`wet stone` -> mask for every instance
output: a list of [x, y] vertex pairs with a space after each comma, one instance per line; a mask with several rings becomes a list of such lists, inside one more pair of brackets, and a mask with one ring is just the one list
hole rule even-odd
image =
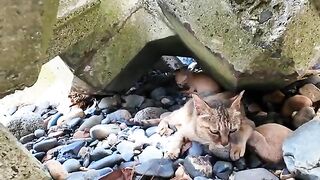
[[240, 171], [235, 173], [235, 177], [234, 180], [268, 180], [278, 180], [280, 179], [273, 174], [267, 170], [263, 168], [255, 168], [257, 169], [252, 169]]
[[166, 94], [166, 89], [162, 87], [157, 87], [159, 88], [155, 88], [150, 94], [151, 98], [155, 100], [160, 101], [165, 95], [166, 97], [167, 92]]
[[35, 144], [34, 143], [33, 149], [37, 151], [38, 152], [45, 152], [59, 145], [59, 144], [56, 138], [52, 138], [54, 139], [49, 139], [41, 141]]
[[9, 117], [9, 121], [7, 125], [7, 129], [18, 139], [19, 139], [24, 136], [34, 132], [36, 129], [43, 128], [45, 127], [43, 119], [40, 115], [32, 112], [25, 111], [20, 113], [15, 113], [13, 116]]
[[90, 153], [90, 159], [93, 161], [97, 161], [103, 158], [112, 154], [112, 151], [111, 150], [107, 150], [102, 147], [98, 147], [96, 148], [91, 152]]
[[119, 96], [116, 95], [111, 97], [106, 97], [102, 99], [101, 100], [98, 105], [98, 108], [101, 109], [109, 109], [116, 108], [121, 102], [121, 100]]
[[157, 126], [152, 126], [154, 127], [149, 127], [148, 130], [147, 128], [145, 132], [147, 137], [149, 137], [156, 133], [157, 133]]
[[129, 111], [124, 109], [119, 109], [121, 110], [118, 110], [112, 113], [108, 114], [107, 114], [106, 118], [101, 121], [101, 124], [108, 124], [112, 122], [124, 123], [128, 123], [128, 120], [132, 118], [131, 113]]
[[32, 155], [41, 162], [44, 157], [46, 154], [45, 152], [38, 152]]
[[50, 127], [57, 125], [58, 119], [62, 116], [64, 115], [61, 113], [56, 113], [54, 116], [53, 114], [49, 121], [47, 127], [47, 129], [50, 129]]
[[213, 173], [220, 178], [224, 180], [228, 180], [230, 175], [231, 174], [233, 169], [233, 165], [229, 162], [222, 161], [218, 161], [214, 164], [213, 169]]
[[45, 130], [41, 129], [36, 129], [38, 130], [34, 131], [34, 135], [37, 139], [38, 138], [45, 136]]
[[73, 129], [78, 125], [79, 125], [82, 119], [83, 118], [77, 117], [79, 118], [74, 118], [67, 122], [66, 125], [72, 129]]
[[50, 160], [48, 161], [44, 164], [47, 168], [52, 178], [56, 180], [65, 179], [68, 177], [68, 173], [61, 164], [61, 163], [55, 160]]
[[118, 142], [118, 138], [116, 134], [112, 133], [108, 135], [110, 136], [107, 137], [107, 140], [110, 146], [116, 145], [115, 144]]
[[73, 158], [77, 158], [78, 156], [78, 154], [81, 148], [86, 145], [86, 142], [82, 140], [80, 140], [64, 146], [58, 151], [57, 160], [62, 163], [69, 159]]
[[111, 155], [103, 158], [97, 161], [95, 161], [91, 162], [91, 163], [88, 167], [88, 168], [95, 169], [101, 169], [107, 167], [112, 167], [117, 164], [121, 162], [122, 160], [122, 158], [120, 154], [115, 153]]
[[134, 117], [134, 122], [139, 123], [141, 123], [142, 120], [146, 120], [160, 118], [160, 115], [165, 112], [168, 111], [162, 108], [156, 107], [148, 107], [144, 109], [141, 109], [143, 110], [138, 111]]
[[36, 138], [32, 132], [31, 134], [29, 134], [25, 136], [21, 137], [19, 141], [23, 144], [27, 143], [32, 141]]
[[201, 156], [189, 156], [184, 160], [184, 164], [183, 165], [187, 172], [191, 177], [201, 176], [206, 177], [211, 177], [212, 175], [212, 167], [209, 157]]
[[153, 176], [165, 178], [169, 178], [173, 176], [174, 174], [173, 164], [171, 160], [167, 159], [152, 159], [152, 160], [142, 163], [135, 168], [135, 172], [142, 175], [149, 176]]
[[201, 156], [203, 153], [203, 147], [200, 143], [193, 141], [192, 142], [190, 149], [189, 147], [188, 154], [190, 156]]
[[91, 128], [90, 131], [90, 136], [94, 139], [99, 139], [99, 140], [107, 138], [109, 134], [113, 133], [116, 134], [121, 131], [120, 127], [118, 125], [114, 124], [105, 124], [101, 125], [97, 125]]
[[32, 150], [35, 143], [36, 142], [29, 142], [25, 144], [22, 145], [26, 148], [26, 149], [30, 151], [31, 150]]
[[143, 96], [135, 95], [130, 95], [123, 97], [123, 98], [125, 102], [126, 103], [124, 103], [121, 105], [125, 108], [133, 109], [141, 107], [141, 106], [145, 99]]
[[142, 163], [149, 161], [153, 159], [160, 159], [164, 156], [163, 155], [162, 151], [157, 148], [153, 146], [147, 146], [138, 157], [139, 157], [139, 162]]
[[320, 130], [319, 132], [320, 124], [320, 119], [316, 117], [312, 120], [304, 124], [294, 131], [291, 136], [288, 137], [284, 142], [282, 148], [283, 152], [283, 156], [286, 166], [291, 173], [297, 174], [299, 178], [304, 179], [320, 179], [320, 171], [319, 167], [320, 159], [320, 142], [318, 139], [320, 135]]
[[81, 131], [82, 131], [86, 129], [90, 129], [94, 126], [100, 124], [103, 118], [103, 116], [101, 115], [97, 116], [99, 115], [94, 115], [90, 117], [89, 118], [84, 120], [83, 124], [81, 124], [81, 126], [77, 129]]
[[68, 173], [74, 172], [79, 170], [81, 166], [81, 165], [79, 161], [75, 159], [69, 159], [63, 163], [63, 166]]
[[130, 161], [134, 155], [134, 143], [133, 143], [129, 141], [124, 141], [120, 142], [117, 146], [117, 150], [121, 155], [122, 158], [126, 161]]

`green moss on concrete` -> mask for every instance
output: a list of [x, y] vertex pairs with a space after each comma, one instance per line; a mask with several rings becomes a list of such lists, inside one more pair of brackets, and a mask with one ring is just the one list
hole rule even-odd
[[292, 58], [294, 62], [294, 66], [296, 70], [303, 71], [312, 64], [309, 64], [317, 60], [320, 56], [320, 17], [317, 11], [314, 6], [307, 6], [302, 12], [292, 19], [291, 23], [289, 24], [288, 29], [284, 37], [283, 50], [283, 55]]
[[[50, 58], [62, 53], [78, 42], [84, 39], [94, 32], [100, 16], [99, 1], [89, 1], [91, 2], [82, 6], [77, 9], [73, 9], [70, 13], [65, 12], [63, 16], [60, 17], [55, 25], [54, 32], [54, 36], [50, 44], [50, 48], [48, 52]], [[64, 2], [63, 6], [71, 5]]]

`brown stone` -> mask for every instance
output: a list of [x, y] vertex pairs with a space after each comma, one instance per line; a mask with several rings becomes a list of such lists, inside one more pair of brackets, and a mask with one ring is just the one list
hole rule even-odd
[[301, 95], [296, 95], [287, 99], [284, 104], [282, 108], [282, 115], [286, 117], [290, 117], [294, 111], [298, 111], [304, 107], [308, 107], [312, 106], [313, 103], [312, 102], [308, 97]]
[[320, 101], [320, 89], [316, 86], [314, 84], [308, 83], [310, 84], [305, 84], [304, 86], [299, 89], [299, 93], [307, 97], [313, 101], [311, 102], [315, 102]]

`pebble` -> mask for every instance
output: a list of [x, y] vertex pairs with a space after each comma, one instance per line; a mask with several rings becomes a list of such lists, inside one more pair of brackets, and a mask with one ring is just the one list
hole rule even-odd
[[37, 151], [38, 152], [46, 152], [51, 149], [59, 145], [59, 144], [56, 138], [51, 138], [53, 139], [49, 139], [38, 142], [39, 143], [34, 144], [33, 149]]
[[143, 120], [155, 119], [160, 118], [160, 115], [165, 112], [168, 111], [162, 108], [156, 107], [148, 107], [146, 108], [145, 108], [137, 112], [134, 117], [134, 122], [139, 123]]
[[139, 165], [134, 169], [137, 174], [139, 174], [147, 176], [153, 176], [165, 178], [169, 178], [173, 176], [174, 174], [173, 164], [171, 160], [167, 159], [152, 159], [152, 160], [144, 162]]
[[138, 157], [139, 158], [139, 162], [142, 163], [149, 161], [153, 159], [159, 159], [163, 158], [163, 152], [157, 148], [153, 146], [147, 146]]
[[123, 109], [119, 109], [121, 110], [118, 110], [112, 113], [108, 114], [107, 114], [106, 118], [102, 120], [101, 124], [108, 124], [112, 122], [124, 123], [128, 123], [128, 120], [132, 118], [131, 113], [127, 110]]
[[77, 131], [73, 134], [73, 138], [76, 139], [89, 138], [90, 137], [90, 133], [87, 131]]
[[41, 162], [44, 157], [45, 157], [46, 153], [44, 152], [38, 152], [32, 155]]
[[129, 141], [123, 141], [119, 143], [116, 148], [117, 148], [117, 150], [121, 155], [123, 160], [124, 159], [126, 161], [130, 161], [134, 155], [134, 147], [135, 147], [134, 143], [133, 143]]
[[51, 176], [54, 180], [62, 180], [67, 178], [68, 177], [68, 173], [64, 168], [59, 161], [54, 160], [50, 160], [48, 161], [44, 164], [45, 166], [48, 170]]
[[79, 152], [81, 148], [87, 144], [84, 140], [79, 140], [67, 145], [65, 145], [58, 151], [57, 160], [62, 163], [71, 158], [77, 158]]
[[203, 155], [203, 146], [199, 143], [194, 141], [190, 142], [192, 143], [190, 148], [188, 150], [188, 155], [191, 156], [199, 156]]
[[103, 118], [103, 116], [101, 115], [97, 116], [99, 115], [94, 115], [90, 117], [89, 118], [84, 120], [84, 121], [78, 129], [80, 131], [82, 131], [86, 129], [90, 129], [94, 126], [100, 124]]
[[115, 144], [118, 142], [118, 138], [116, 134], [112, 133], [108, 135], [110, 136], [107, 137], [107, 140], [110, 146], [116, 145]]
[[22, 145], [26, 148], [26, 149], [30, 151], [31, 150], [32, 150], [35, 143], [36, 142], [29, 142], [25, 144]]
[[40, 138], [44, 136], [45, 136], [45, 130], [41, 129], [38, 129], [34, 131], [34, 135], [36, 138]]
[[263, 96], [263, 100], [266, 104], [267, 103], [279, 104], [283, 102], [285, 98], [285, 94], [283, 94], [280, 90], [276, 90], [278, 91], [275, 91], [271, 93], [267, 94]]
[[77, 171], [80, 169], [81, 165], [79, 161], [75, 159], [69, 159], [63, 163], [63, 166], [65, 170], [69, 173]]
[[102, 147], [98, 147], [96, 148], [91, 152], [90, 153], [90, 160], [95, 161], [97, 161], [103, 158], [112, 154], [112, 151], [111, 150], [107, 150]]
[[102, 147], [106, 149], [107, 149], [111, 147], [108, 141], [106, 140], [102, 140], [101, 142], [100, 140], [96, 146], [98, 147]]
[[111, 109], [115, 108], [120, 105], [121, 101], [120, 97], [117, 95], [115, 95], [111, 97], [106, 97], [102, 99], [101, 100], [98, 105], [98, 108], [101, 109]]
[[71, 108], [70, 112], [69, 112], [58, 119], [57, 124], [59, 126], [63, 126], [61, 125], [66, 124], [70, 121], [75, 118], [83, 118], [85, 116], [84, 111], [80, 108], [76, 107], [72, 107], [74, 108]]
[[21, 137], [19, 141], [23, 144], [33, 141], [36, 137], [35, 137], [34, 133], [33, 133], [26, 135], [22, 137]]
[[168, 96], [169, 97], [163, 97], [160, 102], [162, 102], [160, 103], [166, 107], [172, 106], [176, 103], [175, 102], [173, 98]]
[[218, 161], [214, 164], [213, 169], [213, 173], [220, 178], [224, 180], [228, 180], [230, 175], [231, 174], [233, 170], [233, 166], [230, 162], [222, 161]]
[[97, 139], [101, 140], [107, 138], [109, 134], [113, 133], [116, 134], [121, 131], [120, 127], [118, 125], [114, 124], [106, 124], [101, 125], [97, 125], [91, 128], [90, 131], [90, 135], [93, 139]]
[[139, 163], [136, 161], [130, 161], [128, 162], [122, 162], [119, 166], [120, 169], [122, 169], [130, 167], [134, 167], [140, 164], [141, 163]]
[[156, 106], [156, 101], [155, 103], [153, 99], [150, 99], [146, 98], [140, 107], [140, 109], [143, 109], [148, 107], [152, 107]]
[[198, 176], [193, 179], [194, 180], [210, 180], [212, 179], [205, 178], [207, 177]]
[[165, 96], [166, 96], [167, 92], [166, 94], [166, 89], [162, 87], [159, 87], [155, 88], [155, 89], [151, 91], [150, 96], [152, 99], [159, 101]]
[[139, 108], [141, 106], [145, 99], [145, 97], [137, 95], [131, 94], [133, 95], [129, 95], [124, 97], [123, 98], [125, 102], [126, 103], [122, 103], [122, 106], [125, 108]]
[[320, 101], [320, 89], [316, 86], [313, 84], [310, 83], [306, 84], [298, 90], [300, 94], [305, 96], [309, 98], [313, 102], [315, 102]]
[[288, 170], [293, 174], [297, 174], [299, 178], [306, 179], [320, 179], [320, 170], [318, 166], [320, 162], [320, 142], [318, 138], [320, 137], [320, 120], [318, 117], [306, 123], [301, 126], [293, 132], [291, 136], [290, 136], [285, 140], [282, 148], [284, 160]]
[[56, 126], [59, 118], [63, 116], [63, 114], [61, 113], [57, 113], [53, 115], [52, 115], [49, 120], [47, 124], [47, 129], [50, 129], [50, 127], [55, 126]]
[[19, 113], [15, 113], [13, 116], [9, 117], [9, 121], [8, 124], [6, 124], [7, 129], [18, 139], [19, 139], [24, 136], [32, 133], [36, 130], [40, 128], [41, 129], [45, 128], [45, 125], [43, 119], [39, 114], [27, 111], [26, 111]]
[[234, 162], [235, 170], [237, 171], [246, 169], [247, 167], [246, 159], [243, 157], [241, 157], [241, 158]]
[[99, 179], [100, 176], [98, 171], [93, 169], [90, 169], [90, 170], [83, 172], [76, 172], [70, 173], [67, 179], [68, 180], [94, 180]]
[[301, 108], [306, 107], [311, 107], [313, 103], [312, 102], [308, 97], [301, 95], [296, 95], [287, 99], [284, 104], [282, 108], [282, 115], [286, 117], [290, 117], [294, 111], [299, 111]]
[[144, 143], [145, 142], [147, 138], [145, 134], [145, 131], [142, 129], [135, 129], [131, 135], [129, 135], [128, 140], [131, 141], [138, 143], [140, 142]]
[[301, 126], [303, 124], [310, 121], [311, 120], [316, 116], [316, 114], [313, 107], [303, 107], [303, 108], [299, 110], [295, 115], [294, 113], [293, 120], [293, 124], [295, 128], [297, 128]]
[[267, 170], [263, 168], [255, 168], [257, 169], [252, 169], [240, 171], [236, 172], [235, 175], [234, 180], [278, 180], [280, 179], [273, 174]]
[[82, 119], [83, 118], [77, 117], [79, 118], [74, 118], [66, 122], [66, 125], [72, 129], [76, 129], [74, 128], [79, 125]]
[[157, 126], [154, 126], [147, 128], [145, 132], [147, 137], [149, 137], [156, 133], [157, 133]]
[[197, 176], [210, 177], [212, 176], [212, 165], [209, 159], [211, 159], [207, 156], [187, 156], [184, 160], [183, 166], [184, 166], [188, 174], [193, 178]]
[[112, 155], [105, 157], [97, 161], [95, 161], [91, 162], [91, 163], [88, 167], [88, 168], [93, 169], [101, 169], [107, 167], [112, 167], [117, 164], [121, 162], [122, 160], [122, 156], [120, 154], [114, 153]]
[[119, 126], [121, 130], [123, 130], [127, 128], [128, 127], [127, 124], [123, 123], [122, 122]]

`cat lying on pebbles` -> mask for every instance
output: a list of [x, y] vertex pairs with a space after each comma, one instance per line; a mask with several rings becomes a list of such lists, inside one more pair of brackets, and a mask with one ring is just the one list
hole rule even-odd
[[183, 69], [181, 69], [175, 72], [175, 78], [177, 85], [181, 88], [185, 90], [184, 92], [188, 94], [195, 93], [199, 95], [204, 96], [215, 94], [221, 92], [221, 89], [217, 82], [216, 82], [210, 77], [202, 72], [193, 72]]
[[[230, 106], [227, 105], [218, 99], [207, 97], [202, 100], [198, 95], [192, 94], [192, 98], [181, 108], [173, 112], [161, 120], [158, 126], [158, 133], [161, 135], [168, 135], [173, 131], [168, 127], [174, 125], [177, 130], [170, 138], [172, 139], [167, 146], [166, 156], [172, 159], [179, 157], [181, 147], [185, 138], [191, 141], [196, 141], [204, 145], [208, 145], [210, 150], [214, 149], [218, 147], [230, 145], [230, 157], [232, 160], [236, 160], [244, 156], [246, 148], [246, 143], [252, 132], [253, 132], [254, 124], [251, 120], [247, 119], [241, 108], [241, 101], [244, 91], [233, 99]], [[210, 99], [210, 102], [205, 100]]]

